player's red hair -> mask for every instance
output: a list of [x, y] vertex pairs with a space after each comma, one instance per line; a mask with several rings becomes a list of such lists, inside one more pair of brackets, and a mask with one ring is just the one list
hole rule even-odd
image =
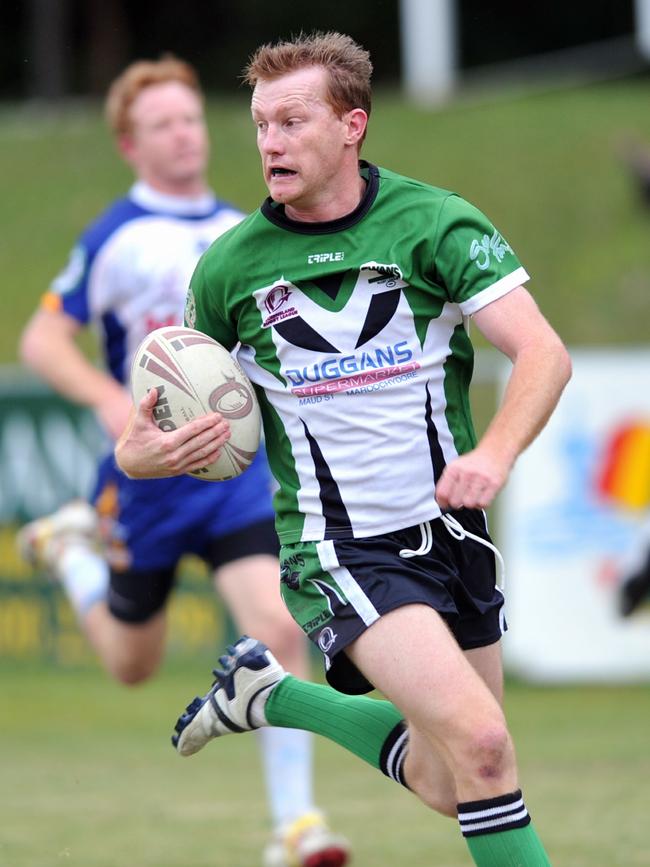
[[334, 31], [326, 32], [318, 31], [310, 34], [301, 34], [289, 40], [263, 45], [253, 54], [243, 72], [243, 78], [253, 89], [258, 81], [270, 80], [300, 69], [313, 66], [324, 68], [328, 73], [328, 100], [338, 117], [356, 108], [362, 108], [369, 117], [371, 109], [371, 85], [372, 65], [369, 53], [349, 36]]
[[180, 82], [193, 90], [202, 98], [202, 90], [197, 72], [191, 65], [170, 54], [166, 54], [156, 61], [137, 61], [129, 65], [110, 86], [105, 103], [105, 113], [108, 124], [116, 136], [128, 134], [131, 130], [130, 108], [139, 93], [150, 86], [170, 82]]

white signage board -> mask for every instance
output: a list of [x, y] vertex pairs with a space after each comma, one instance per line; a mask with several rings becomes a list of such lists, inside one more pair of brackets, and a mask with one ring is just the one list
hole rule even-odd
[[498, 536], [506, 565], [506, 614], [510, 628], [503, 641], [506, 670], [537, 682], [599, 681], [604, 682], [650, 680], [650, 606], [644, 605], [629, 618], [619, 614], [620, 581], [631, 558], [642, 546], [650, 518], [650, 504], [643, 506], [641, 492], [650, 488], [647, 440], [635, 435], [650, 428], [650, 351], [580, 350], [572, 353], [575, 373], [546, 429], [520, 458], [505, 491], [500, 495]]

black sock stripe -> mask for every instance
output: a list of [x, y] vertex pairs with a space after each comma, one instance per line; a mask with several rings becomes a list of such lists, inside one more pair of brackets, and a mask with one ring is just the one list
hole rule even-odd
[[382, 747], [379, 759], [379, 769], [387, 776], [395, 781], [405, 785], [402, 775], [402, 767], [404, 759], [408, 750], [408, 731], [405, 722], [402, 720], [391, 730]]
[[509, 805], [514, 803], [522, 798], [522, 791], [519, 789], [514, 792], [488, 799], [478, 801], [462, 802], [457, 804], [458, 813], [481, 811], [496, 807]]
[[479, 801], [466, 802], [457, 804], [458, 818], [463, 836], [468, 837], [498, 833], [527, 826], [531, 820], [524, 803], [520, 789], [513, 793]]
[[499, 833], [525, 827], [530, 824], [531, 820], [530, 816], [526, 811], [526, 815], [516, 820], [504, 821], [496, 821], [490, 824], [486, 827], [466, 827], [461, 824], [461, 831], [464, 837], [469, 837]]

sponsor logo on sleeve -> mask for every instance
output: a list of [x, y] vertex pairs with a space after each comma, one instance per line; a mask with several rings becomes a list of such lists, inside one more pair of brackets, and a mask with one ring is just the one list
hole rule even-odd
[[476, 265], [479, 270], [485, 270], [490, 266], [493, 256], [498, 263], [502, 262], [506, 254], [514, 252], [499, 232], [495, 229], [491, 238], [485, 233], [480, 240], [474, 239], [471, 244], [469, 254], [470, 258]]

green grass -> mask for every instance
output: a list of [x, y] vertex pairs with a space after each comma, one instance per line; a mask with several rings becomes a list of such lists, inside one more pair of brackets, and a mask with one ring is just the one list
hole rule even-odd
[[[158, 679], [133, 691], [118, 687], [93, 668], [59, 669], [43, 666], [0, 667], [4, 696], [0, 712], [3, 807], [0, 828], [0, 864], [13, 867], [257, 867], [268, 827], [254, 735], [235, 736], [210, 745], [202, 754], [184, 761], [174, 754], [168, 742], [172, 724], [185, 702], [209, 683], [199, 663], [180, 667], [169, 664]], [[528, 804], [555, 865], [567, 867], [633, 867], [647, 864], [649, 849], [644, 819], [650, 793], [650, 754], [648, 736], [650, 693], [643, 687], [542, 689], [511, 683], [507, 707], [519, 754], [522, 782]], [[331, 743], [318, 739], [316, 753], [318, 799], [337, 827], [353, 841], [356, 865], [379, 867], [467, 867], [470, 861], [455, 823], [430, 813], [403, 790]]]
[[[410, 109], [396, 93], [378, 91], [364, 156], [376, 162], [458, 192], [482, 208], [503, 231], [532, 275], [531, 285], [540, 305], [569, 344], [647, 342], [647, 302], [650, 279], [649, 217], [639, 204], [616, 150], [629, 135], [650, 141], [647, 82], [632, 80], [524, 95], [510, 92], [469, 95], [449, 106], [435, 111]], [[0, 328], [0, 363], [15, 361], [18, 334], [44, 288], [62, 266], [79, 229], [130, 183], [129, 171], [118, 159], [95, 104], [80, 105], [55, 114], [25, 107], [4, 108], [0, 114], [0, 162], [3, 166], [3, 205], [0, 220], [0, 268], [6, 305]], [[245, 92], [234, 98], [210, 103], [208, 112], [214, 147], [212, 181], [219, 194], [248, 210], [257, 206], [264, 194]]]

